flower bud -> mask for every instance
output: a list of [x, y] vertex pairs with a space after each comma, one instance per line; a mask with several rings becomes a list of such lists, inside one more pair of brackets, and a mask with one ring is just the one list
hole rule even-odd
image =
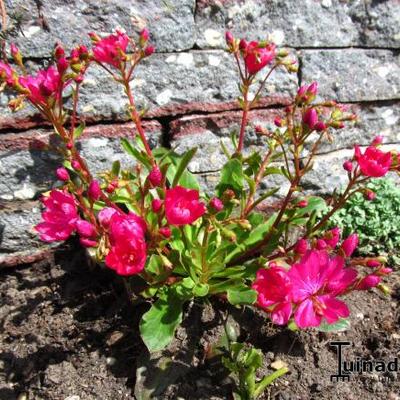
[[163, 201], [159, 199], [153, 199], [152, 202], [152, 211], [156, 213], [157, 213], [161, 210], [163, 203]]
[[307, 94], [310, 96], [316, 96], [318, 91], [318, 83], [314, 81], [308, 86], [307, 90]]
[[303, 118], [303, 123], [308, 126], [310, 130], [313, 130], [315, 126], [318, 121], [318, 116], [317, 112], [314, 108], [310, 108], [304, 113]]
[[140, 32], [139, 39], [139, 43], [141, 47], [143, 47], [145, 43], [149, 40], [149, 35], [150, 37], [149, 30], [146, 28], [145, 28]]
[[382, 278], [374, 274], [370, 274], [365, 277], [357, 284], [356, 289], [359, 290], [367, 290], [377, 286], [380, 283], [381, 279]]
[[96, 201], [97, 200], [100, 198], [101, 194], [101, 189], [99, 184], [97, 180], [92, 180], [89, 185], [88, 190], [88, 195], [91, 199]]
[[215, 197], [211, 199], [209, 203], [210, 207], [214, 209], [214, 210], [218, 212], [222, 211], [224, 207], [223, 203], [219, 198]]
[[366, 189], [364, 192], [364, 198], [369, 201], [373, 201], [376, 197], [376, 193], [373, 191], [369, 189]]
[[366, 264], [368, 267], [373, 268], [379, 267], [381, 264], [378, 260], [372, 259], [370, 260], [368, 260]]
[[381, 135], [377, 135], [379, 136], [376, 136], [372, 142], [373, 147], [374, 146], [378, 146], [382, 144], [383, 142], [384, 137]]
[[105, 190], [106, 190], [106, 192], [110, 194], [114, 192], [117, 187], [119, 186], [118, 181], [119, 180], [113, 180], [113, 181], [109, 183]]
[[92, 32], [88, 33], [88, 34], [92, 42], [95, 43], [99, 42], [101, 39], [96, 33]]
[[281, 118], [280, 117], [276, 117], [274, 120], [274, 124], [278, 127], [282, 127], [283, 126], [283, 122]]
[[248, 44], [246, 40], [245, 39], [241, 39], [239, 45], [239, 49], [243, 51], [245, 51], [247, 47]]
[[69, 65], [69, 63], [65, 57], [62, 57], [58, 59], [57, 64], [57, 69], [60, 75], [63, 75], [66, 70], [68, 69]]
[[234, 40], [234, 38], [231, 32], [227, 31], [225, 34], [226, 43], [229, 45], [233, 44]]
[[321, 121], [319, 121], [315, 124], [314, 128], [316, 131], [321, 132], [327, 129], [327, 127], [325, 123]]
[[380, 274], [378, 275], [387, 275], [393, 272], [393, 269], [389, 267], [385, 267], [381, 268], [376, 272]]
[[294, 250], [295, 253], [300, 254], [304, 254], [307, 252], [308, 248], [308, 243], [306, 239], [299, 239], [295, 245]]
[[70, 178], [68, 171], [63, 167], [59, 167], [56, 171], [56, 175], [59, 180], [62, 181], [68, 181]]
[[72, 142], [68, 142], [66, 145], [66, 147], [69, 151], [70, 150], [73, 148], [73, 143]]
[[304, 200], [300, 200], [297, 204], [298, 207], [300, 208], [304, 208], [308, 206], [308, 202], [307, 199], [302, 199]]
[[117, 211], [113, 208], [109, 207], [105, 207], [99, 212], [97, 217], [99, 222], [104, 228], [108, 228], [111, 218]]
[[65, 56], [65, 51], [63, 47], [59, 44], [58, 43], [55, 47], [54, 51], [54, 55], [57, 60]]
[[163, 177], [160, 168], [156, 165], [154, 165], [151, 171], [148, 176], [148, 178], [151, 184], [155, 187], [159, 186], [161, 184]]
[[89, 238], [94, 236], [96, 232], [95, 227], [89, 222], [85, 220], [78, 220], [75, 225], [78, 233], [80, 236], [87, 237]]
[[358, 246], [359, 240], [358, 235], [354, 233], [354, 234], [349, 235], [343, 242], [341, 248], [347, 257], [350, 257]]
[[152, 45], [148, 46], [147, 46], [144, 51], [145, 56], [147, 57], [151, 55], [155, 52], [155, 50], [154, 46], [150, 46]]
[[323, 250], [327, 247], [327, 243], [322, 239], [318, 239], [315, 246], [317, 250]]
[[81, 166], [79, 161], [77, 160], [72, 160], [71, 165], [73, 169], [77, 171], [81, 170]]
[[172, 233], [170, 228], [168, 227], [163, 227], [159, 229], [159, 233], [166, 238], [170, 238]]
[[352, 172], [353, 168], [353, 164], [352, 161], [348, 160], [343, 163], [343, 168], [348, 172]]

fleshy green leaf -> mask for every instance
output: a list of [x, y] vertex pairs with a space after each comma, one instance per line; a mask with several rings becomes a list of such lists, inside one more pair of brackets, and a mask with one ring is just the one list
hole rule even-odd
[[238, 196], [243, 189], [244, 180], [244, 176], [241, 162], [237, 159], [231, 159], [226, 163], [222, 169], [221, 174], [221, 179], [219, 183], [216, 188], [218, 196], [221, 196], [226, 189], [232, 189]]
[[182, 307], [185, 299], [177, 295], [176, 291], [172, 287], [166, 292], [164, 292], [145, 314], [144, 314], [140, 323], [140, 331], [142, 339], [149, 350], [151, 352], [159, 351], [165, 348], [172, 340], [176, 329], [182, 320]]
[[176, 186], [180, 180], [181, 177], [185, 170], [197, 151], [197, 147], [191, 149], [184, 154], [179, 162], [174, 178], [172, 184], [172, 186]]
[[254, 290], [248, 287], [243, 285], [244, 286], [235, 287], [227, 290], [227, 298], [229, 302], [233, 305], [248, 304], [254, 304], [257, 298], [257, 292]]
[[333, 324], [329, 324], [325, 322], [320, 323], [322, 324], [316, 329], [323, 332], [339, 332], [348, 330], [350, 327], [350, 322], [348, 319], [342, 318], [337, 321], [337, 322]]

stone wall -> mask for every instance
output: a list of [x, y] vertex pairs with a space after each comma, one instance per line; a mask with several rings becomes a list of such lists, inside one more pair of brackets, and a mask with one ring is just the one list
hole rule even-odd
[[[319, 80], [321, 95], [350, 105], [361, 117], [360, 123], [353, 128], [337, 132], [335, 143], [321, 149], [312, 172], [305, 183], [307, 189], [323, 193], [330, 191], [333, 185], [341, 184], [341, 161], [349, 155], [354, 142], [366, 144], [378, 133], [384, 134], [388, 144], [400, 144], [398, 120], [400, 116], [400, 4], [398, 0], [166, 0], [51, 0], [15, 0], [6, 2], [10, 28], [14, 28], [13, 39], [27, 57], [33, 69], [48, 63], [54, 43], [61, 40], [68, 48], [78, 42], [87, 42], [87, 31], [110, 32], [116, 27], [123, 27], [129, 33], [138, 32], [144, 25], [149, 27], [157, 52], [140, 67], [133, 83], [139, 103], [150, 107], [145, 126], [152, 143], [177, 146], [179, 152], [195, 145], [200, 148], [190, 168], [198, 174], [205, 186], [212, 186], [222, 162], [219, 145], [240, 122], [240, 112], [235, 101], [238, 94], [235, 68], [230, 57], [224, 51], [224, 32], [229, 28], [235, 35], [262, 40], [268, 34], [279, 45], [288, 47], [297, 58], [300, 66], [298, 74], [276, 73], [267, 86], [267, 97], [262, 100], [260, 108], [252, 112], [253, 121], [269, 125], [301, 83]], [[8, 96], [2, 92], [0, 99], [0, 264], [8, 265], [35, 260], [48, 253], [48, 247], [37, 241], [31, 226], [40, 218], [39, 195], [54, 184], [54, 167], [60, 163], [58, 157], [41, 149], [42, 144], [53, 141], [49, 128], [30, 107], [14, 115], [7, 108]], [[117, 139], [132, 130], [132, 125], [126, 121], [125, 102], [121, 88], [108, 80], [95, 66], [90, 72], [83, 89], [80, 113], [85, 114], [89, 127], [81, 140], [82, 152], [96, 171], [104, 169], [115, 159], [121, 157], [127, 166], [132, 161], [123, 155]], [[257, 146], [257, 139], [249, 128], [248, 143]]]

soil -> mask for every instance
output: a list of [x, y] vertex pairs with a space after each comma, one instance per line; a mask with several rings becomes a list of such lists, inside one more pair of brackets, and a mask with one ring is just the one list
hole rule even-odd
[[[141, 315], [149, 306], [145, 303], [129, 304], [121, 281], [112, 272], [90, 265], [82, 252], [71, 243], [55, 253], [54, 258], [41, 262], [0, 271], [0, 400], [60, 399], [65, 400], [110, 399], [136, 399], [134, 391], [137, 362], [146, 352], [138, 333], [138, 324]], [[294, 332], [270, 325], [260, 312], [247, 308], [243, 310], [229, 309], [241, 330], [240, 339], [263, 350], [264, 365], [260, 374], [271, 372], [270, 363], [280, 360], [289, 366], [291, 372], [280, 379], [265, 392], [261, 399], [285, 400], [322, 399], [368, 400], [383, 399], [395, 400], [400, 398], [399, 372], [353, 374], [349, 382], [331, 382], [329, 376], [336, 373], [337, 363], [336, 351], [328, 344], [335, 340], [348, 340], [353, 344], [343, 351], [346, 360], [364, 359], [389, 361], [400, 356], [399, 307], [400, 289], [399, 276], [396, 272], [387, 281], [394, 289], [391, 299], [375, 291], [368, 293], [355, 293], [346, 299], [352, 311], [351, 329], [342, 333], [329, 334], [312, 331]], [[206, 357], [206, 348], [216, 340], [221, 317], [227, 313], [227, 305], [216, 299], [212, 305], [193, 303], [186, 308], [187, 317], [176, 338], [186, 345], [188, 340], [193, 344], [189, 367], [155, 399], [213, 400], [232, 399], [232, 382], [219, 363]]]

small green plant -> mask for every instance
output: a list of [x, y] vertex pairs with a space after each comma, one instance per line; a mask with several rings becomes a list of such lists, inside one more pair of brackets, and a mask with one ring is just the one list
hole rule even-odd
[[400, 262], [400, 235], [397, 233], [400, 225], [400, 187], [390, 178], [376, 179], [366, 185], [369, 191], [365, 193], [357, 193], [351, 197], [344, 207], [331, 218], [331, 222], [332, 226], [337, 226], [342, 229], [344, 235], [354, 232], [358, 233], [360, 241], [358, 251], [360, 255], [367, 256], [386, 255], [391, 263], [395, 264]]
[[233, 374], [236, 384], [236, 389], [233, 394], [235, 399], [240, 400], [254, 400], [264, 393], [266, 388], [277, 379], [289, 371], [287, 367], [283, 367], [269, 375], [264, 376], [260, 381], [256, 377], [257, 370], [263, 366], [261, 350], [255, 348], [239, 342], [229, 342], [228, 356], [222, 357], [222, 364]]

